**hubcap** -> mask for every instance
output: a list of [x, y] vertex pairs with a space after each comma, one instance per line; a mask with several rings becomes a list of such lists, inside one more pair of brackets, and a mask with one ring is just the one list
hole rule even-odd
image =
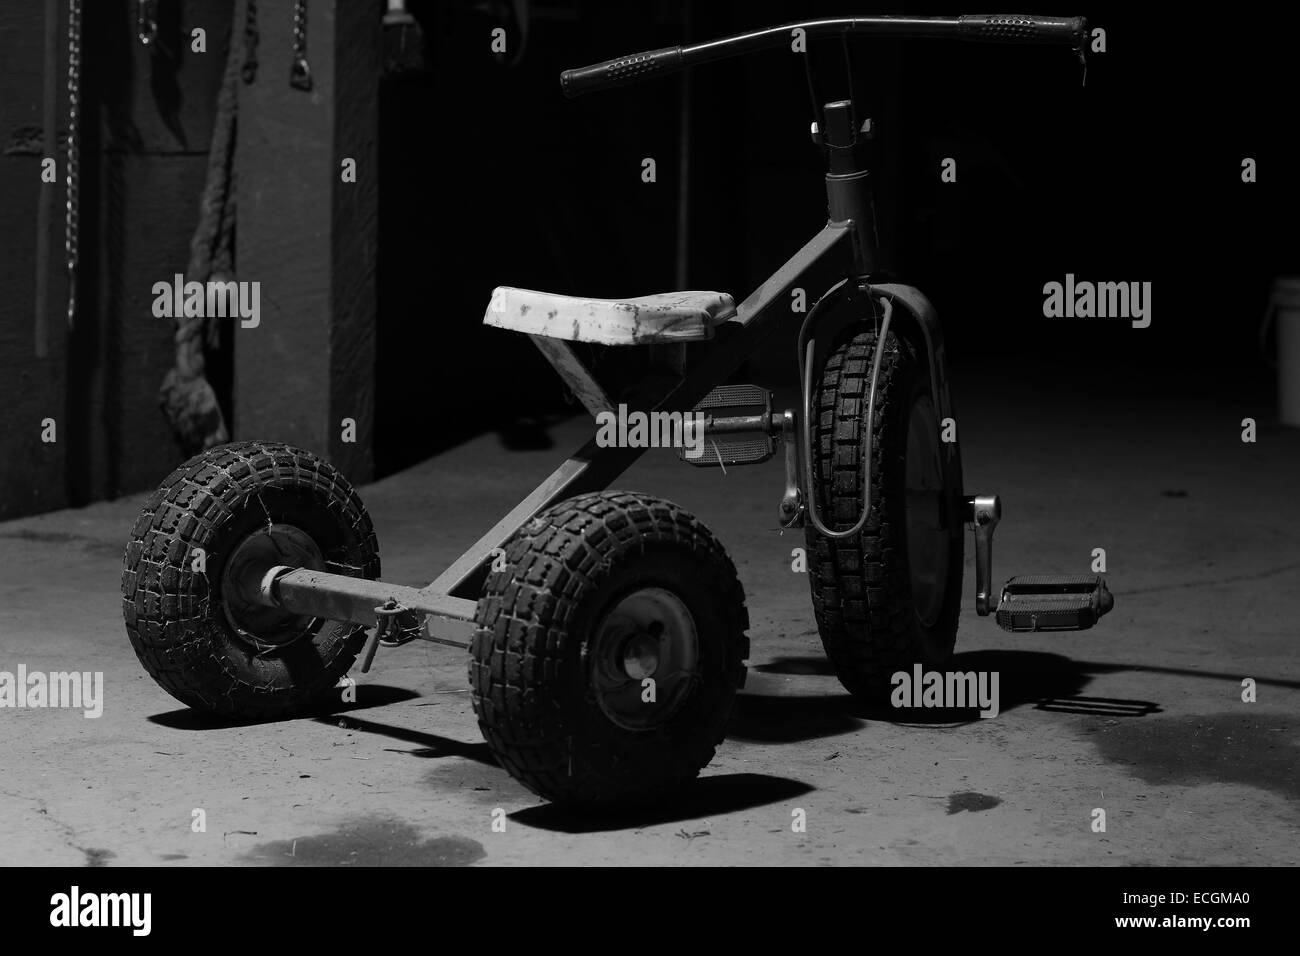
[[686, 605], [673, 592], [660, 588], [642, 588], [623, 596], [598, 625], [592, 647], [594, 691], [602, 711], [616, 724], [630, 730], [645, 730], [664, 722], [682, 706], [699, 674], [699, 642], [694, 619]]
[[915, 399], [909, 416], [905, 471], [905, 483], [907, 546], [913, 603], [921, 623], [928, 628], [936, 622], [941, 613], [946, 589], [949, 558], [949, 530], [944, 512], [946, 490], [944, 485], [943, 454], [939, 438], [938, 420], [930, 397], [923, 395]]
[[319, 548], [308, 534], [294, 525], [271, 524], [253, 532], [243, 539], [227, 560], [222, 573], [222, 596], [227, 620], [238, 634], [258, 646], [287, 644], [311, 632], [316, 619], [265, 605], [258, 598], [263, 579], [271, 568], [279, 565], [325, 571], [325, 561]]

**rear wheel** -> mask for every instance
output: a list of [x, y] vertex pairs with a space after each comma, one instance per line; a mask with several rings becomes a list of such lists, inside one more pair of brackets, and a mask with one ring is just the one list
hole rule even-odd
[[[955, 641], [960, 601], [964, 538], [960, 507], [961, 471], [957, 450], [941, 441], [940, 412], [934, 405], [923, 351], [891, 332], [885, 342], [872, 424], [872, 509], [862, 533], [851, 538], [830, 539], [808, 524], [809, 577], [820, 636], [839, 679], [851, 693], [875, 704], [888, 700], [891, 675], [914, 664], [941, 665], [950, 657]], [[818, 419], [813, 422], [813, 494], [827, 527], [837, 531], [852, 527], [861, 513], [864, 444], [871, 371], [877, 339], [875, 330], [849, 333], [827, 358], [813, 396]]]
[[325, 700], [355, 659], [366, 634], [362, 626], [305, 617], [261, 604], [255, 599], [263, 574], [277, 564], [374, 579], [380, 574], [377, 544], [369, 516], [353, 488], [330, 464], [305, 451], [276, 443], [246, 442], [213, 447], [179, 466], [149, 499], [134, 525], [125, 555], [122, 592], [127, 633], [140, 661], [159, 684], [182, 703], [204, 711], [241, 718], [273, 718], [299, 712]]
[[650, 802], [690, 782], [712, 758], [744, 680], [748, 622], [742, 587], [722, 546], [697, 519], [667, 501], [640, 494], [607, 491], [565, 500], [527, 523], [505, 547], [506, 569], [491, 572], [478, 605], [469, 672], [473, 704], [483, 735], [504, 767], [525, 786], [553, 802], [590, 806]]

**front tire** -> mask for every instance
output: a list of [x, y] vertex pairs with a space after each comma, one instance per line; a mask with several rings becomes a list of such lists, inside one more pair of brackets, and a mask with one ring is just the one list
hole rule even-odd
[[[960, 603], [964, 542], [960, 496], [962, 484], [958, 450], [940, 441], [940, 411], [934, 408], [923, 350], [890, 331], [883, 352], [872, 427], [872, 509], [862, 533], [852, 538], [830, 539], [808, 524], [809, 576], [816, 619], [823, 645], [842, 685], [872, 706], [888, 700], [893, 674], [919, 663], [929, 668], [946, 664], [954, 647]], [[862, 508], [864, 432], [877, 333], [871, 330], [848, 333], [827, 358], [814, 397], [812, 493], [829, 530], [852, 528]]]
[[666, 501], [640, 494], [606, 492], [567, 499], [527, 523], [505, 547], [506, 569], [491, 572], [478, 605], [469, 672], [473, 706], [485, 739], [503, 766], [530, 790], [553, 802], [590, 807], [644, 803], [664, 797], [695, 778], [716, 752], [745, 673], [747, 615], [742, 587], [723, 547], [696, 518]]

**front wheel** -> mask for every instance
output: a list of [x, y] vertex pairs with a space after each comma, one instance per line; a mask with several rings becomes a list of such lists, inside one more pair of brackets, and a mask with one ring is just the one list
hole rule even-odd
[[[934, 405], [923, 350], [890, 332], [884, 343], [872, 430], [872, 510], [861, 533], [851, 538], [829, 538], [808, 524], [809, 575], [815, 614], [822, 642], [840, 681], [851, 693], [875, 705], [888, 699], [893, 674], [919, 663], [929, 666], [946, 664], [955, 643], [960, 600], [964, 539], [960, 497], [962, 483], [958, 451], [941, 440], [940, 412]], [[851, 528], [861, 513], [865, 422], [877, 334], [870, 330], [848, 333], [827, 358], [814, 392], [812, 492], [827, 528], [836, 531]]]
[[723, 547], [697, 519], [667, 501], [640, 494], [604, 491], [563, 501], [525, 524], [505, 548], [506, 569], [491, 571], [477, 609], [469, 670], [473, 706], [484, 737], [503, 766], [521, 783], [552, 802], [592, 807], [646, 803], [667, 795], [695, 778], [713, 756], [744, 680], [748, 621], [742, 586]]

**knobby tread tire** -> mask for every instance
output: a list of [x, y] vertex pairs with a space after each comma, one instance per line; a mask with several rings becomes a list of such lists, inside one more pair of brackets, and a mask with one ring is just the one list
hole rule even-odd
[[[290, 518], [306, 526], [333, 572], [376, 579], [380, 569], [376, 539], [368, 513], [350, 483], [332, 466], [311, 453], [279, 443], [240, 442], [210, 448], [177, 467], [146, 502], [130, 533], [121, 584], [126, 631], [136, 654], [150, 675], [175, 698], [190, 707], [227, 717], [273, 719], [306, 710], [322, 700], [349, 670], [364, 640], [365, 628], [345, 622], [316, 622], [314, 633], [267, 653], [238, 636], [224, 614], [220, 586], [223, 563], [250, 527]], [[195, 548], [205, 549], [206, 570], [194, 569]]]
[[[929, 388], [923, 365], [925, 354], [909, 340], [889, 332], [883, 352], [873, 420], [871, 513], [862, 532], [853, 538], [831, 539], [807, 523], [808, 570], [815, 615], [822, 643], [840, 682], [855, 696], [874, 706], [888, 702], [891, 675], [914, 664], [941, 665], [950, 657], [957, 630], [964, 538], [956, 500], [961, 488], [960, 463], [955, 449], [945, 457], [945, 486], [948, 491], [949, 565], [941, 609], [933, 626], [925, 628], [914, 611], [906, 544], [904, 474], [910, 404], [919, 390]], [[864, 423], [877, 338], [874, 329], [849, 334], [828, 356], [815, 392], [813, 490], [821, 516], [831, 531], [850, 528], [862, 511]]]
[[[552, 802], [593, 807], [654, 802], [692, 780], [712, 758], [724, 735], [738, 689], [743, 686], [749, 646], [743, 588], [722, 545], [695, 517], [667, 501], [636, 493], [604, 492], [564, 500], [527, 523], [504, 547], [505, 570], [491, 571], [477, 609], [469, 670], [473, 706], [484, 737], [503, 766], [528, 788]], [[673, 592], [692, 613], [699, 641], [701, 677], [680, 707], [654, 728], [634, 731], [618, 726], [601, 710], [591, 683], [591, 646], [604, 613], [631, 589], [660, 586]]]

